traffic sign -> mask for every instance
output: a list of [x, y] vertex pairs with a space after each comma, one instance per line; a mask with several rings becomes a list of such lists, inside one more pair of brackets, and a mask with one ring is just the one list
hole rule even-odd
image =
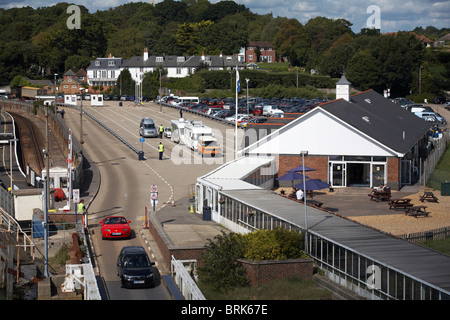
[[145, 138], [141, 137], [139, 138], [139, 142], [144, 143], [145, 142]]
[[153, 192], [157, 192], [158, 190], [157, 191], [157, 186], [153, 185], [150, 187], [150, 191]]
[[150, 199], [153, 200], [158, 200], [158, 193], [156, 192], [151, 192]]
[[73, 199], [74, 203], [78, 203], [80, 200], [79, 195], [80, 197], [80, 194], [79, 189], [73, 189]]

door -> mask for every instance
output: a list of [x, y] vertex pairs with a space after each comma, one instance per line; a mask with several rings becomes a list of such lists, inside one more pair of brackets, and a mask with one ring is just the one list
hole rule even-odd
[[386, 183], [385, 178], [385, 170], [386, 166], [383, 164], [372, 164], [372, 183], [371, 187], [377, 187]]
[[330, 166], [330, 182], [332, 187], [345, 187], [346, 185], [346, 163], [344, 162], [332, 162]]

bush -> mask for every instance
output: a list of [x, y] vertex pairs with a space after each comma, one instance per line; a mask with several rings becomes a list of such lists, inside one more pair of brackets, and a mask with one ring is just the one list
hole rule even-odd
[[199, 267], [198, 272], [200, 282], [203, 286], [222, 293], [226, 293], [230, 290], [235, 288], [248, 286], [245, 269], [238, 261], [239, 258], [244, 258], [252, 260], [279, 260], [305, 258], [307, 257], [303, 251], [303, 235], [295, 231], [290, 231], [279, 228], [275, 230], [260, 230], [245, 235], [241, 235], [234, 233], [225, 234], [222, 230], [222, 234], [215, 237], [213, 241], [209, 239], [206, 248], [206, 252], [202, 256], [202, 265]]
[[259, 230], [245, 235], [244, 237], [245, 243], [244, 258], [251, 260], [277, 260], [296, 259], [306, 257], [303, 251], [304, 239], [303, 235], [297, 232], [279, 228], [274, 230]]
[[215, 236], [213, 241], [208, 239], [209, 243], [205, 246], [207, 251], [202, 256], [203, 263], [198, 269], [198, 274], [201, 282], [219, 292], [228, 292], [230, 289], [241, 286], [246, 286], [247, 282], [245, 269], [241, 264], [237, 262], [237, 259], [242, 257], [243, 239], [240, 235], [233, 233], [227, 234], [222, 231], [222, 234]]

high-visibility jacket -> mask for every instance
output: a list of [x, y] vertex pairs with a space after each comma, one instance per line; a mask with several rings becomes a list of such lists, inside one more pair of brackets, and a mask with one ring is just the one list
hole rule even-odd
[[158, 147], [159, 152], [163, 152], [164, 151], [164, 147], [161, 143]]
[[162, 126], [160, 126], [159, 129], [160, 132], [163, 132], [164, 131], [164, 127]]
[[80, 213], [84, 213], [85, 210], [84, 203], [79, 203], [77, 208], [77, 212]]

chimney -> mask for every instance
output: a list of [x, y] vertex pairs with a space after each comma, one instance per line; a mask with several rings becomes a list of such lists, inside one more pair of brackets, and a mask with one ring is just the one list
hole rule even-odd
[[220, 53], [220, 57], [222, 57], [222, 50]]
[[205, 56], [203, 51], [202, 53], [201, 60], [204, 61], [205, 60]]
[[148, 60], [148, 49], [146, 48], [144, 48], [144, 53], [143, 60], [146, 61]]
[[336, 84], [336, 99], [344, 98], [346, 101], [350, 101], [350, 87], [351, 83], [346, 79], [344, 74], [343, 74], [339, 81]]

